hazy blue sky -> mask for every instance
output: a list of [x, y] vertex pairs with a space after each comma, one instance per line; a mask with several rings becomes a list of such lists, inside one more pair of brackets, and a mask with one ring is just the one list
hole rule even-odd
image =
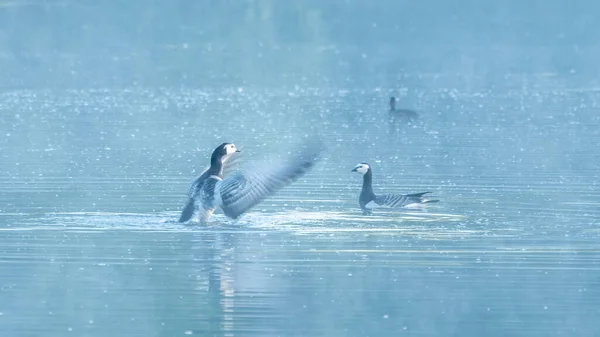
[[130, 0], [112, 1], [53, 1], [7, 2], [0, 8], [0, 87], [69, 87], [155, 85], [211, 86], [218, 85], [262, 85], [277, 86], [301, 84], [307, 86], [394, 85], [400, 80], [415, 74], [435, 73], [444, 76], [503, 76], [509, 73], [529, 72], [577, 74], [594, 79], [598, 73], [595, 60], [600, 59], [598, 47], [600, 26], [597, 13], [600, 5], [592, 1], [567, 2], [558, 0], [520, 1], [319, 1], [315, 0], [163, 1]]

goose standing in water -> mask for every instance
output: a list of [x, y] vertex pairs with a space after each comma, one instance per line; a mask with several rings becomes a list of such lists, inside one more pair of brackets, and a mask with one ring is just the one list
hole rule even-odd
[[413, 110], [407, 109], [396, 109], [396, 100], [393, 95], [390, 99], [390, 108], [388, 113], [391, 125], [395, 126], [396, 123], [405, 122], [403, 123], [409, 122], [413, 122], [417, 120], [419, 116], [417, 112]]
[[318, 160], [322, 149], [321, 141], [307, 141], [301, 147], [292, 151], [292, 155], [285, 159], [278, 162], [261, 165], [250, 170], [235, 173], [226, 177], [223, 172], [224, 166], [229, 157], [240, 151], [231, 143], [224, 143], [218, 146], [212, 153], [209, 167], [192, 184], [188, 194], [189, 198], [181, 214], [179, 222], [185, 222], [195, 217], [201, 222], [206, 222], [217, 208], [221, 208], [226, 216], [235, 219], [265, 199], [291, 183], [311, 169]]
[[361, 192], [359, 196], [359, 204], [364, 215], [371, 214], [373, 208], [381, 207], [396, 208], [413, 208], [424, 207], [425, 204], [438, 202], [439, 200], [426, 199], [422, 196], [431, 192], [425, 192], [405, 195], [399, 194], [383, 194], [377, 195], [373, 192], [372, 183], [372, 171], [371, 166], [367, 163], [358, 163], [352, 170], [352, 172], [359, 172], [363, 177], [363, 182]]

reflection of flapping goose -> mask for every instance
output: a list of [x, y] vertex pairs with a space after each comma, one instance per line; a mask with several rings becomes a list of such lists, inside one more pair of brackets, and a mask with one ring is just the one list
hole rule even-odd
[[364, 214], [370, 214], [372, 208], [381, 207], [397, 208], [406, 207], [421, 207], [429, 203], [437, 202], [440, 200], [432, 200], [426, 199], [422, 196], [430, 192], [425, 192], [405, 195], [399, 194], [385, 194], [377, 195], [373, 192], [372, 183], [372, 170], [370, 165], [366, 163], [359, 163], [352, 170], [352, 172], [357, 172], [363, 175], [363, 180], [362, 189], [359, 198], [359, 204]]
[[396, 101], [395, 97], [392, 96], [390, 99], [390, 108], [389, 112], [390, 118], [395, 119], [399, 119], [414, 120], [418, 119], [419, 116], [417, 112], [413, 110], [407, 109], [396, 109]]
[[208, 220], [217, 207], [221, 208], [227, 217], [236, 218], [263, 200], [294, 181], [305, 173], [315, 164], [322, 149], [320, 141], [309, 141], [285, 160], [273, 164], [265, 165], [224, 177], [223, 170], [227, 159], [239, 151], [233, 143], [223, 143], [214, 150], [211, 157], [210, 167], [201, 174], [192, 184], [189, 191], [189, 198], [178, 222], [185, 222], [197, 216], [201, 222]]

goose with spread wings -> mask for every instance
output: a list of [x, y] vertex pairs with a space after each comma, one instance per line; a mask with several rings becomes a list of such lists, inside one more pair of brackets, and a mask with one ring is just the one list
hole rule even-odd
[[230, 165], [229, 158], [234, 157], [240, 152], [233, 143], [223, 143], [214, 150], [211, 156], [210, 166], [192, 184], [188, 194], [189, 198], [181, 214], [179, 222], [186, 222], [196, 217], [201, 222], [206, 222], [217, 208], [220, 208], [227, 217], [235, 219], [265, 199], [296, 180], [310, 170], [318, 160], [322, 149], [321, 141], [306, 141], [298, 150], [293, 152], [284, 160], [255, 167], [251, 170], [241, 171], [229, 175], [227, 169]]
[[364, 214], [371, 214], [373, 208], [379, 207], [398, 208], [407, 207], [405, 208], [418, 207], [422, 207], [427, 204], [438, 202], [439, 200], [426, 199], [424, 195], [431, 192], [425, 192], [405, 195], [401, 194], [383, 194], [377, 195], [373, 192], [372, 183], [372, 167], [367, 163], [358, 163], [352, 170], [352, 172], [357, 172], [363, 176], [362, 190], [359, 196], [359, 204]]

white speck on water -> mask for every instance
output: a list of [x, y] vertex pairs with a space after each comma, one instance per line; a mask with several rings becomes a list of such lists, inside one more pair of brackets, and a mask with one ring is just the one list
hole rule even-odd
[[193, 333], [194, 332], [190, 330], [186, 330], [188, 331], [185, 331], [185, 335], [192, 335]]
[[352, 277], [352, 273], [348, 273], [348, 276], [351, 277]]
[[388, 314], [384, 315], [383, 316], [384, 319], [388, 319], [390, 317], [387, 315]]
[[73, 331], [73, 328], [72, 327], [68, 327], [67, 331], [68, 330], [69, 331]]

